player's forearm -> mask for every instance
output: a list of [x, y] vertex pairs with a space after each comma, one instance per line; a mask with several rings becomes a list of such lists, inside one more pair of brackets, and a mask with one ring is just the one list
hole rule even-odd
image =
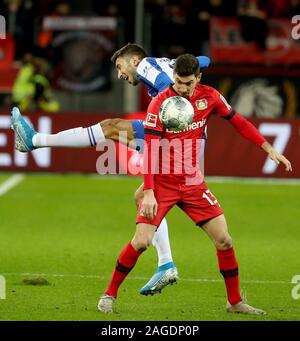
[[273, 149], [272, 145], [268, 142], [266, 141], [264, 141], [261, 146], [261, 147], [266, 153], [270, 153]]
[[152, 198], [154, 196], [154, 192], [153, 189], [147, 189], [143, 191], [145, 192], [144, 193], [143, 197], [147, 199], [150, 198]]
[[241, 115], [237, 113], [234, 114], [234, 115], [229, 121], [234, 127], [243, 137], [260, 147], [266, 142], [266, 140], [260, 133], [255, 126]]

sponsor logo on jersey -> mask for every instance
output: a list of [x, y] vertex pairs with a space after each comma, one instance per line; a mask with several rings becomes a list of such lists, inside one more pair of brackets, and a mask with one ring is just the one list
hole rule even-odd
[[203, 119], [197, 122], [194, 122], [188, 125], [188, 127], [181, 131], [171, 131], [167, 129], [166, 128], [166, 132], [171, 133], [176, 133], [174, 134], [179, 133], [186, 132], [191, 130], [195, 130], [204, 127], [206, 123], [206, 119]]
[[204, 99], [198, 100], [195, 101], [196, 106], [198, 110], [203, 110], [207, 109], [208, 105], [207, 101], [204, 97]]
[[148, 112], [145, 124], [145, 126], [152, 127], [156, 127], [157, 120], [158, 116], [155, 114], [149, 113]]
[[143, 68], [142, 73], [142, 74], [145, 78], [146, 77], [149, 71], [152, 66], [148, 65], [147, 65]]

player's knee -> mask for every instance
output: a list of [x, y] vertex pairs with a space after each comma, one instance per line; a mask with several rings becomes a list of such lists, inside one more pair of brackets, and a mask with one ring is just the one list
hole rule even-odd
[[135, 247], [139, 252], [143, 252], [146, 251], [150, 244], [146, 241], [141, 241], [135, 244], [137, 246]]
[[151, 242], [147, 236], [135, 236], [133, 240], [132, 241], [132, 246], [140, 252], [143, 252], [150, 246]]
[[119, 133], [119, 126], [122, 119], [116, 118], [112, 119], [106, 119], [100, 122], [101, 127], [104, 135], [107, 139], [114, 139]]
[[216, 244], [217, 249], [221, 250], [225, 250], [231, 248], [232, 246], [232, 240], [230, 236], [228, 235], [224, 235], [220, 237], [216, 242], [217, 246]]
[[146, 251], [149, 246], [149, 245], [145, 243], [141, 243], [138, 248], [139, 253], [140, 252], [142, 252]]

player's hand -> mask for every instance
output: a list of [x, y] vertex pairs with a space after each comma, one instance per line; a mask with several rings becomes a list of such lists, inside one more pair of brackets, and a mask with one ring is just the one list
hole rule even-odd
[[269, 152], [269, 156], [272, 160], [278, 164], [283, 163], [284, 166], [286, 171], [292, 171], [292, 168], [291, 163], [285, 156], [280, 154], [275, 150], [273, 149], [274, 150]]
[[276, 164], [280, 164], [281, 163], [285, 166], [285, 170], [288, 171], [292, 171], [292, 169], [291, 162], [283, 155], [277, 152], [268, 142], [264, 142], [262, 145], [262, 149], [263, 149], [267, 152], [269, 156]]
[[156, 200], [154, 194], [153, 190], [145, 190], [144, 193], [144, 197], [141, 206], [141, 214], [147, 218], [147, 219], [152, 220], [155, 216], [157, 213], [158, 205]]

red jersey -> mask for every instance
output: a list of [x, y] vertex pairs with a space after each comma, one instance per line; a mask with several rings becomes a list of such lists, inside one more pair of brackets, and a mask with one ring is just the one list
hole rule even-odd
[[[154, 178], [161, 181], [173, 182], [186, 184], [194, 180], [199, 183], [203, 182], [203, 175], [200, 171], [200, 166], [199, 157], [203, 135], [208, 121], [212, 114], [231, 120], [236, 115], [238, 116], [231, 122], [242, 135], [260, 146], [265, 140], [258, 132], [252, 124], [238, 114], [234, 112], [223, 96], [215, 89], [211, 87], [197, 83], [192, 96], [188, 98], [194, 109], [194, 115], [193, 122], [184, 130], [180, 132], [172, 132], [165, 129], [159, 117], [160, 106], [165, 99], [170, 97], [179, 96], [171, 86], [161, 93], [152, 100], [147, 111], [147, 115], [144, 126], [145, 130], [145, 154], [144, 161], [145, 165], [144, 174], [144, 189], [154, 188]], [[160, 142], [160, 148], [158, 149], [158, 142]], [[158, 169], [153, 167], [158, 164]]]

